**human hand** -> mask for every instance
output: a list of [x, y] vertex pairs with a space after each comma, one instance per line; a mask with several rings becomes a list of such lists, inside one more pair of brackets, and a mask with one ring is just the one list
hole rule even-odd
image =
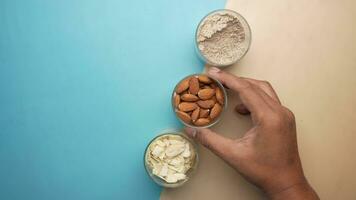
[[236, 139], [232, 139], [226, 138], [208, 129], [198, 129], [186, 128], [187, 134], [199, 142], [214, 153], [220, 157], [245, 177], [249, 181], [261, 188], [272, 199], [319, 199], [317, 195], [308, 183], [304, 175], [298, 151], [296, 135], [296, 126], [294, 116], [292, 112], [281, 104], [276, 93], [268, 82], [245, 78], [238, 77], [215, 68], [211, 68], [208, 72], [210, 76], [214, 77], [226, 86], [239, 94], [242, 104], [236, 107], [236, 111], [242, 114], [250, 113], [252, 118], [253, 126], [250, 130], [246, 132], [242, 138]]

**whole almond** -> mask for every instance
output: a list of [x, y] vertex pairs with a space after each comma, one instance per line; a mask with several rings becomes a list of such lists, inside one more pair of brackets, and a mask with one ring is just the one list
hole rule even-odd
[[216, 95], [215, 95], [211, 97], [211, 101], [212, 100], [216, 103], [217, 102]]
[[180, 95], [176, 94], [175, 93], [174, 100], [174, 106], [177, 107], [180, 103]]
[[199, 99], [196, 95], [190, 94], [185, 94], [181, 96], [181, 99], [184, 101], [193, 102], [199, 100]]
[[208, 76], [204, 75], [199, 75], [198, 77], [199, 81], [206, 84], [210, 84], [212, 81]]
[[205, 85], [201, 88], [207, 89], [211, 89], [212, 88], [208, 85]]
[[185, 92], [180, 93], [181, 96], [185, 94], [189, 94], [188, 90], [183, 91]]
[[179, 94], [183, 92], [189, 88], [189, 80], [191, 79], [187, 78], [180, 82], [176, 88], [176, 93]]
[[199, 118], [205, 118], [209, 116], [209, 109], [200, 109]]
[[190, 78], [189, 85], [189, 92], [192, 94], [196, 95], [199, 91], [199, 82], [197, 78], [193, 76], [193, 77]]
[[200, 99], [205, 100], [209, 99], [213, 96], [215, 95], [215, 89], [201, 89], [200, 91], [199, 89], [198, 95]]
[[212, 83], [211, 82], [210, 87], [214, 89], [218, 87], [217, 86], [216, 83]]
[[215, 103], [216, 102], [210, 99], [208, 100], [200, 100], [197, 102], [200, 107], [202, 108], [209, 109], [207, 108], [212, 108], [214, 105]]
[[197, 126], [204, 126], [209, 124], [210, 123], [210, 119], [208, 118], [200, 118], [198, 119], [193, 123]]
[[220, 88], [217, 87], [216, 90], [216, 98], [218, 102], [222, 105], [224, 104], [224, 97], [223, 93]]
[[188, 102], [183, 102], [178, 105], [179, 110], [183, 111], [184, 112], [188, 112], [194, 110], [198, 107], [196, 103]]
[[199, 116], [200, 111], [200, 107], [198, 107], [192, 112], [191, 117], [191, 118], [193, 122], [197, 120]]
[[214, 119], [219, 116], [222, 110], [222, 108], [220, 104], [218, 103], [217, 102], [211, 110], [210, 115], [211, 120], [212, 119]]
[[187, 123], [190, 123], [191, 122], [191, 118], [190, 115], [187, 114], [187, 113], [177, 110], [176, 113], [178, 117], [182, 120]]

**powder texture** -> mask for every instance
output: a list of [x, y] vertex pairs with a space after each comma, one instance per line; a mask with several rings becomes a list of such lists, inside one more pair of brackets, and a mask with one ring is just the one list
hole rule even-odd
[[198, 47], [200, 51], [207, 60], [214, 64], [219, 65], [227, 65], [231, 64], [235, 62], [242, 57], [246, 50], [247, 50], [247, 46], [245, 42], [245, 32], [243, 27], [241, 23], [237, 17], [232, 14], [225, 12], [219, 12], [208, 16], [204, 19], [198, 29], [197, 39]]

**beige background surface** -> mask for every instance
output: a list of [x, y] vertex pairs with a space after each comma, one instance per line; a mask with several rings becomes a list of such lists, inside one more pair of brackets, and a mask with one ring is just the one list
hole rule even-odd
[[[356, 1], [348, 0], [300, 0], [296, 1], [286, 0], [259, 1], [255, 0], [228, 0], [226, 7], [237, 11], [243, 15], [250, 24], [252, 31], [252, 46], [246, 57], [237, 64], [226, 69], [234, 74], [270, 81], [275, 88], [285, 106], [293, 110], [297, 118], [298, 139], [302, 162], [307, 177], [322, 199], [333, 199], [352, 200], [356, 199], [356, 70]], [[165, 189], [161, 196], [162, 200], [218, 199], [235, 200], [265, 199], [264, 195], [257, 189], [248, 183], [237, 173], [215, 156], [201, 146], [200, 151], [201, 162], [198, 171], [188, 184], [178, 189]], [[249, 118], [238, 115], [229, 109], [214, 130], [228, 137], [238, 137], [251, 126]], [[229, 93], [229, 108], [236, 105], [237, 95]]]

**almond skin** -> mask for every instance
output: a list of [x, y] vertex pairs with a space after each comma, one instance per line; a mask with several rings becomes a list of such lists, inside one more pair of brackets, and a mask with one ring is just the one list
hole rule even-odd
[[191, 119], [190, 115], [187, 114], [187, 113], [180, 111], [177, 110], [176, 113], [179, 118], [185, 122], [189, 124], [190, 122], [191, 124]]
[[179, 110], [184, 111], [182, 112], [187, 112], [192, 111], [196, 109], [198, 107], [196, 103], [187, 102], [183, 102], [178, 105]]
[[[189, 94], [188, 90], [183, 91], [185, 92], [180, 93], [180, 95]], [[188, 87], [189, 87], [189, 86], [188, 85]]]
[[191, 94], [185, 94], [180, 97], [183, 101], [194, 102], [200, 99], [195, 95]]
[[209, 124], [210, 123], [210, 119], [208, 118], [200, 118], [198, 119], [193, 123], [197, 126], [204, 126]]
[[216, 83], [212, 83], [211, 82], [210, 87], [214, 89], [218, 87], [217, 86]]
[[212, 119], [214, 119], [219, 116], [222, 110], [222, 108], [220, 104], [218, 103], [217, 102], [211, 110], [210, 115], [211, 120]]
[[199, 82], [197, 78], [193, 76], [193, 77], [190, 78], [189, 85], [189, 92], [192, 94], [196, 95], [199, 91], [200, 87], [199, 89]]
[[215, 95], [215, 89], [201, 89], [200, 91], [199, 89], [198, 95], [201, 100], [205, 100], [209, 99]]
[[199, 116], [200, 110], [200, 108], [198, 107], [192, 112], [191, 117], [191, 118], [193, 122], [197, 120]]
[[212, 81], [208, 76], [204, 75], [199, 75], [198, 77], [199, 81], [205, 84], [210, 84]]
[[215, 95], [213, 96], [212, 96], [211, 100], [212, 100], [216, 103], [217, 102], [216, 95]]
[[216, 88], [216, 95], [215, 95], [218, 102], [222, 105], [224, 104], [224, 97], [223, 93], [220, 88]]
[[181, 81], [176, 88], [176, 93], [179, 94], [183, 92], [189, 88], [189, 80], [191, 79], [186, 79], [182, 81]]
[[209, 116], [209, 111], [210, 113], [209, 109], [200, 109], [199, 118], [205, 118]]
[[180, 103], [180, 95], [176, 94], [174, 97], [174, 106], [177, 107]]
[[197, 102], [200, 107], [202, 108], [209, 109], [207, 108], [212, 108], [214, 106], [215, 102], [216, 101], [214, 101], [210, 99], [211, 100], [201, 100]]

